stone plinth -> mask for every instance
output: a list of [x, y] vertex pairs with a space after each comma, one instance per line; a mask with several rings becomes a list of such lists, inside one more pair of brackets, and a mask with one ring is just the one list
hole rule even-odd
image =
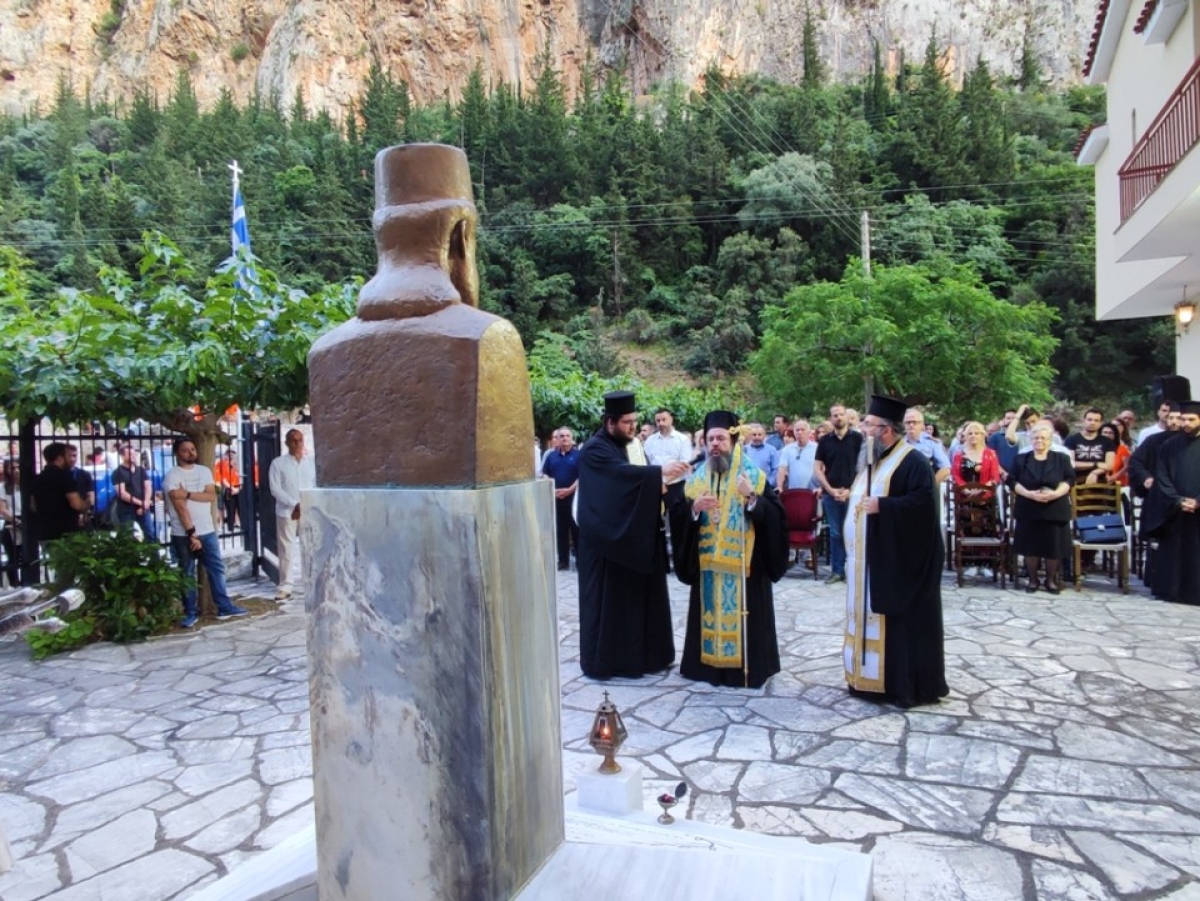
[[319, 894], [323, 901], [506, 899], [512, 897], [564, 840], [557, 633], [552, 550], [549, 545], [553, 513], [549, 483], [526, 482], [476, 490], [315, 489], [302, 497], [305, 581], [309, 588], [309, 645]]
[[643, 779], [644, 769], [641, 764], [627, 760], [620, 760], [621, 770], [614, 774], [600, 773], [596, 767], [590, 767], [576, 776], [577, 801], [581, 809], [595, 813], [621, 815], [643, 810]]

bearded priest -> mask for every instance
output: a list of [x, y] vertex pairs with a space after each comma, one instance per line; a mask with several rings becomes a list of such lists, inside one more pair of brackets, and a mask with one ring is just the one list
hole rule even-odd
[[891, 702], [903, 708], [934, 703], [949, 692], [945, 679], [944, 640], [940, 585], [944, 555], [932, 471], [927, 458], [903, 440], [904, 401], [874, 395], [861, 427], [865, 437], [863, 460], [851, 490], [844, 533], [847, 551], [847, 600], [844, 663], [850, 693]]
[[711, 411], [704, 420], [704, 437], [707, 457], [686, 482], [683, 498], [673, 505], [671, 523], [677, 577], [691, 588], [685, 642], [680, 668], [683, 677], [720, 686], [759, 688], [780, 669], [772, 588], [788, 568], [789, 549], [783, 508], [765, 473], [748, 458], [737, 441], [738, 419], [731, 411]]

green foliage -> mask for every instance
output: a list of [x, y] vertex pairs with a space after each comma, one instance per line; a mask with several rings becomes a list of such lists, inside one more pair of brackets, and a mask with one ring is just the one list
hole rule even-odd
[[110, 8], [104, 12], [94, 27], [95, 32], [102, 41], [111, 42], [122, 23], [125, 6], [125, 0], [110, 0]]
[[91, 641], [95, 633], [96, 624], [93, 618], [76, 611], [65, 616], [66, 627], [57, 632], [34, 630], [25, 632], [24, 637], [35, 660], [41, 660], [54, 654], [82, 647]]
[[48, 544], [49, 561], [56, 578], [56, 590], [73, 585], [84, 592], [85, 602], [78, 612], [94, 625], [88, 639], [127, 643], [167, 632], [178, 617], [180, 599], [189, 585], [183, 574], [166, 559], [159, 546], [137, 541], [128, 529], [117, 532], [98, 530], [74, 533]]
[[654, 389], [627, 375], [608, 377], [586, 372], [575, 357], [576, 352], [571, 340], [559, 334], [544, 331], [535, 341], [529, 353], [529, 360], [535, 428], [538, 435], [547, 435], [556, 428], [565, 425], [571, 427], [578, 436], [588, 436], [599, 427], [604, 404], [603, 395], [610, 391], [622, 389], [636, 390], [643, 418], [648, 419], [654, 409], [663, 406], [673, 409], [678, 429], [694, 429], [701, 425], [705, 414], [712, 409], [740, 406], [735, 394], [727, 390], [702, 390], [681, 386], [664, 389]]
[[244, 42], [239, 42], [231, 48], [231, 59], [236, 63], [240, 63], [249, 56], [250, 50], [249, 46]]
[[[52, 364], [75, 345], [88, 348], [97, 309], [91, 298], [174, 296], [143, 285], [144, 233], [168, 235], [187, 266], [173, 271], [174, 290], [193, 311], [231, 294], [208, 276], [228, 256], [229, 160], [238, 159], [261, 276], [315, 299], [373, 271], [374, 156], [383, 147], [412, 140], [446, 140], [466, 149], [480, 215], [481, 306], [511, 318], [529, 347], [544, 330], [566, 336], [585, 371], [619, 374], [610, 332], [661, 349], [700, 379], [740, 374], [761, 342], [764, 313], [796, 287], [840, 279], [849, 259], [860, 254], [859, 217], [871, 213], [876, 259], [886, 265], [971, 263], [993, 296], [1021, 305], [1039, 299], [1056, 311], [1053, 393], [1083, 399], [1100, 384], [1117, 396], [1143, 393], [1151, 375], [1173, 368], [1172, 346], [1155, 321], [1094, 323], [1092, 173], [1075, 165], [1070, 151], [1081, 129], [1104, 118], [1103, 91], [1090, 87], [1051, 90], [1040, 75], [1028, 40], [1022, 79], [1009, 84], [976, 63], [956, 92], [943, 76], [944, 50], [933, 35], [918, 66], [900, 60], [894, 83], [879, 47], [861, 85], [829, 84], [820, 64], [818, 6], [804, 22], [805, 83], [791, 87], [757, 75], [733, 77], [710, 67], [699, 90], [665, 80], [635, 102], [633, 82], [624, 67], [589, 63], [572, 99], [550, 53], [540, 53], [532, 84], [490, 83], [479, 66], [471, 73], [460, 102], [414, 103], [404, 82], [376, 63], [342, 121], [308, 107], [303, 96], [256, 95], [240, 108], [228, 93], [203, 110], [185, 70], [167, 98], [138, 92], [126, 109], [100, 109], [63, 82], [50, 115], [0, 119], [0, 242], [30, 261], [19, 304], [66, 320], [34, 334]], [[221, 350], [222, 315], [165, 349], [161, 366], [128, 366], [122, 344], [111, 344], [116, 363], [93, 355], [98, 379], [165, 377], [174, 395], [195, 390], [208, 366], [252, 369], [235, 394], [282, 400], [303, 393], [302, 347], [318, 329], [300, 328], [290, 345], [275, 325], [288, 307], [265, 285], [265, 299], [248, 302], [261, 320], [243, 321], [252, 349], [236, 338]], [[45, 364], [46, 398], [77, 395], [78, 368], [56, 377]], [[25, 358], [11, 343], [0, 349], [0, 387], [12, 383], [11, 363]], [[117, 316], [109, 337], [129, 337], [126, 318]], [[157, 338], [137, 336], [148, 357], [160, 349]], [[102, 403], [128, 408], [125, 390]]]
[[1020, 307], [992, 296], [971, 267], [940, 262], [875, 268], [869, 280], [852, 261], [839, 283], [821, 282], [793, 290], [780, 305], [765, 310], [762, 345], [750, 363], [768, 402], [777, 408], [810, 411], [838, 399], [851, 403], [863, 397], [865, 380], [870, 378], [877, 390], [908, 398], [914, 403], [935, 404], [939, 411], [959, 419], [1022, 402], [1042, 402], [1048, 399], [1052, 371], [1048, 362], [1056, 341], [1048, 334], [1055, 314], [1037, 300]]
[[[195, 271], [177, 245], [160, 235], [146, 234], [137, 278], [117, 269], [103, 266], [96, 291], [62, 291], [36, 301], [28, 296], [28, 266], [10, 251], [0, 258], [0, 286], [5, 292], [4, 322], [9, 339], [0, 350], [0, 406], [15, 417], [46, 416], [65, 421], [85, 421], [100, 412], [117, 419], [143, 418], [199, 437], [216, 435], [218, 418], [231, 404], [284, 408], [301, 405], [307, 396], [306, 352], [317, 337], [352, 314], [358, 287], [352, 284], [332, 286], [313, 296], [285, 286], [267, 268], [256, 268], [247, 287], [237, 286], [235, 261], [230, 260], [199, 289], [188, 288]], [[205, 418], [198, 422], [187, 409], [198, 404]]]

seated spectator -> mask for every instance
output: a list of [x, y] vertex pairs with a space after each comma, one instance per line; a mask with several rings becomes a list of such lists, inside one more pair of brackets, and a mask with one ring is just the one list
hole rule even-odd
[[[955, 484], [967, 496], [989, 499], [994, 497], [995, 489], [1001, 478], [999, 463], [995, 452], [985, 444], [985, 430], [981, 423], [971, 420], [963, 427], [963, 443], [952, 459], [951, 473]], [[980, 487], [965, 488], [968, 483], [977, 483]]]

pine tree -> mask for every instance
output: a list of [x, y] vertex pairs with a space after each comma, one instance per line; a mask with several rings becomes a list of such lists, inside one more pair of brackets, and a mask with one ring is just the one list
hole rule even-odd
[[1042, 87], [1042, 70], [1033, 46], [1030, 30], [1027, 25], [1022, 42], [1021, 54], [1017, 84], [1021, 91], [1026, 92], [1036, 91]]
[[134, 94], [129, 114], [126, 120], [130, 148], [140, 150], [147, 148], [155, 142], [161, 122], [161, 115], [156, 99], [143, 87], [137, 89]]
[[882, 51], [878, 40], [873, 40], [873, 60], [868, 84], [863, 94], [864, 117], [873, 128], [882, 128], [891, 110], [891, 98], [887, 82], [887, 77], [882, 58]]
[[804, 21], [802, 33], [803, 67], [802, 84], [806, 89], [817, 89], [822, 87], [826, 78], [826, 68], [821, 55], [819, 34], [812, 13], [810, 6], [806, 4]]

